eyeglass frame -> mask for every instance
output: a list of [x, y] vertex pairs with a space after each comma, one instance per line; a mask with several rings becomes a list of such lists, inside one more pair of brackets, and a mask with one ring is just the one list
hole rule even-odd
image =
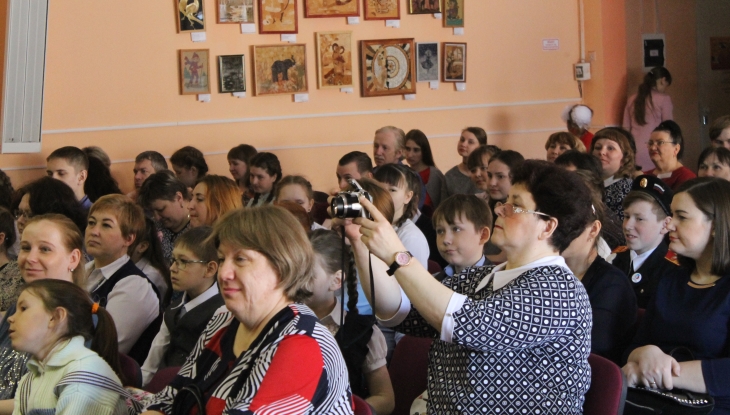
[[28, 220], [35, 216], [32, 212], [28, 211], [24, 211], [19, 209], [16, 209], [13, 213], [14, 219], [19, 220], [21, 216], [26, 218], [26, 220]]
[[661, 140], [654, 141], [650, 140], [647, 143], [647, 148], [650, 148], [656, 145], [657, 148], [660, 147], [665, 144], [671, 144], [676, 145], [677, 143], [673, 141]]
[[502, 207], [511, 206], [512, 214], [507, 214], [506, 207], [504, 210], [504, 217], [510, 217], [515, 214], [519, 214], [523, 213], [534, 214], [548, 218], [548, 219], [553, 217], [545, 213], [534, 210], [526, 209], [516, 206], [511, 203], [507, 203], [497, 202], [495, 206], [495, 213], [499, 214], [497, 211], [497, 209]]
[[179, 271], [180, 270], [184, 270], [186, 269], [188, 264], [197, 263], [206, 264], [210, 261], [200, 260], [192, 260], [178, 259], [172, 258], [172, 264], [169, 266], [176, 265]]

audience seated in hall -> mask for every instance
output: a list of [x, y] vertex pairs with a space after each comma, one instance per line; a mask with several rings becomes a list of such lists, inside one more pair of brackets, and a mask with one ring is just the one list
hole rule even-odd
[[152, 174], [168, 169], [168, 165], [163, 155], [155, 151], [144, 151], [136, 156], [133, 170], [134, 176], [133, 180], [134, 186], [134, 190], [126, 195], [133, 200], [137, 200], [138, 192], [145, 180]]
[[87, 155], [81, 149], [72, 146], [68, 146], [54, 150], [47, 158], [46, 173], [48, 176], [66, 183], [73, 191], [76, 199], [86, 213], [93, 203], [85, 193], [84, 186], [88, 176], [89, 162]]

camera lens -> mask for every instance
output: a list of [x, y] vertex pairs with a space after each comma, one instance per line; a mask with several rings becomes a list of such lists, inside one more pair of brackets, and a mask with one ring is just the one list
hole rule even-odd
[[362, 209], [360, 205], [356, 194], [347, 193], [343, 192], [331, 200], [331, 213], [334, 218], [356, 218], [360, 216]]

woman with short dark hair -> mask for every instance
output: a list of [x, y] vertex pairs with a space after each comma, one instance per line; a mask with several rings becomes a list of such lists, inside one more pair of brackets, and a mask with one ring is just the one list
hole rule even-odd
[[677, 123], [671, 120], [660, 123], [651, 134], [650, 139], [647, 143], [650, 157], [656, 168], [646, 171], [645, 174], [656, 176], [666, 183], [672, 190], [676, 190], [680, 185], [686, 181], [696, 177], [694, 173], [683, 165], [681, 162], [684, 150], [684, 142], [681, 129]]
[[697, 168], [698, 172], [698, 177], [716, 177], [730, 181], [730, 150], [721, 146], [717, 147], [711, 146], [702, 151], [698, 159], [698, 164]]
[[[435, 338], [429, 354], [428, 413], [476, 413], [487, 404], [490, 413], [507, 412], [513, 408], [528, 408], [531, 413], [547, 413], [559, 408], [561, 413], [582, 414], [584, 397], [590, 382], [590, 368], [587, 361], [590, 350], [591, 310], [586, 291], [559, 255], [585, 229], [592, 214], [590, 190], [577, 176], [546, 161], [528, 160], [514, 174], [513, 183], [505, 203], [497, 206], [493, 240], [506, 254], [507, 262], [503, 265], [470, 268], [439, 282], [430, 275], [424, 265], [412, 259], [386, 219], [364, 198], [359, 199], [374, 219], [357, 218], [353, 221], [360, 226], [361, 238], [350, 237], [359, 270], [366, 270], [371, 252], [376, 293], [375, 311], [382, 324], [410, 335]], [[372, 299], [369, 281], [362, 281], [367, 298]], [[545, 314], [543, 307], [549, 307], [550, 312]]]

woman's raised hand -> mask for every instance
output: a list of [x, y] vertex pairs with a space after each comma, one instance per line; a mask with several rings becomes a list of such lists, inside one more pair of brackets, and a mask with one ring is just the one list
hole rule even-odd
[[360, 230], [362, 242], [366, 245], [370, 252], [387, 264], [393, 262], [396, 253], [402, 251], [406, 250], [392, 226], [388, 221], [375, 207], [366, 197], [360, 197], [360, 204], [370, 213], [372, 220], [364, 218], [355, 218], [354, 223], [361, 225]]

